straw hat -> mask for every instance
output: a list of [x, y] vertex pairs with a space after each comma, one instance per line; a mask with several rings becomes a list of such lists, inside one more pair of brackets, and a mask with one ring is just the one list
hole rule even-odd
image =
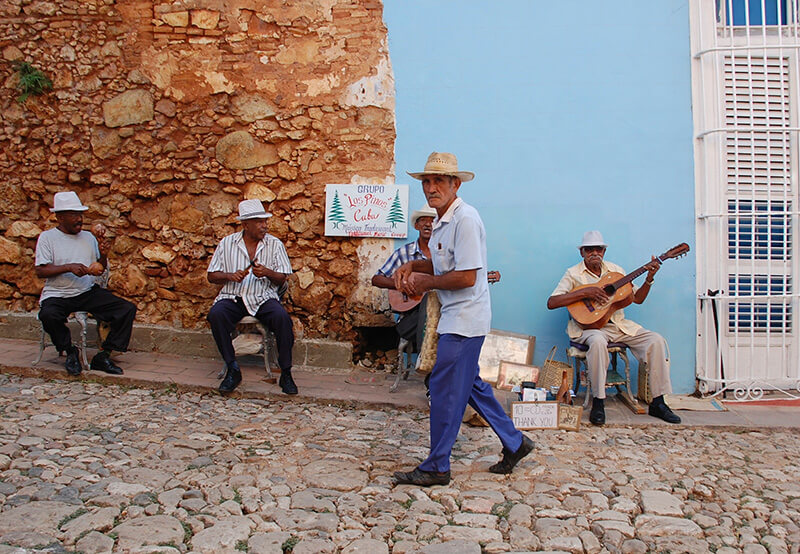
[[267, 219], [273, 215], [270, 213], [266, 212], [260, 200], [256, 199], [247, 199], [249, 200], [244, 200], [239, 203], [239, 215], [236, 219], [240, 221], [255, 219]]
[[54, 195], [54, 207], [49, 209], [51, 212], [74, 211], [85, 211], [89, 209], [87, 206], [82, 205], [78, 195], [72, 191], [67, 191], [65, 192], [59, 192]]
[[437, 212], [427, 204], [420, 209], [415, 211], [411, 214], [410, 221], [411, 226], [414, 227], [418, 219], [422, 217], [430, 217], [434, 218], [437, 216]]
[[462, 182], [471, 181], [474, 177], [474, 173], [466, 171], [458, 171], [457, 157], [453, 154], [444, 152], [432, 152], [429, 156], [422, 172], [406, 172], [412, 177], [421, 181], [424, 175], [442, 175], [458, 177]]
[[577, 247], [580, 249], [584, 247], [596, 246], [607, 247], [607, 245], [600, 231], [594, 230], [592, 231], [588, 231], [584, 233], [582, 243]]

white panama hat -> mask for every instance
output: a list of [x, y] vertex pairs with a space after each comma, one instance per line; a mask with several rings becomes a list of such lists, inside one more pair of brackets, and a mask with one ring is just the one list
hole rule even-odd
[[59, 192], [54, 194], [54, 207], [49, 210], [55, 213], [66, 211], [85, 211], [89, 209], [87, 206], [82, 205], [78, 195], [72, 191], [67, 191], [63, 192]]
[[600, 231], [592, 230], [584, 233], [582, 243], [577, 247], [580, 249], [584, 247], [595, 246], [608, 247]]
[[425, 175], [441, 175], [458, 177], [462, 182], [471, 181], [474, 177], [474, 173], [466, 171], [459, 171], [457, 159], [454, 154], [445, 152], [432, 152], [429, 156], [422, 172], [406, 172], [412, 177], [421, 181]]
[[430, 217], [434, 218], [437, 216], [437, 212], [427, 204], [420, 209], [415, 211], [411, 214], [410, 221], [411, 226], [414, 227], [418, 219], [422, 217]]
[[244, 200], [239, 203], [239, 215], [236, 219], [240, 221], [255, 219], [267, 219], [273, 215], [270, 213], [266, 212], [261, 201], [257, 199], [247, 199], [249, 200]]

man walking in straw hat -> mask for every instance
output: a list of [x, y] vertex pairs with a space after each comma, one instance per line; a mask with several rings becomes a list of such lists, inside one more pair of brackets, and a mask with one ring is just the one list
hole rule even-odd
[[394, 274], [395, 288], [414, 296], [436, 288], [442, 305], [437, 331], [439, 335], [436, 363], [431, 373], [430, 454], [418, 467], [408, 472], [394, 472], [396, 483], [424, 486], [449, 484], [450, 478], [450, 456], [467, 404], [486, 420], [501, 440], [503, 447], [501, 460], [489, 468], [490, 473], [509, 474], [518, 462], [533, 450], [533, 441], [516, 429], [493, 394], [491, 387], [480, 378], [478, 360], [485, 335], [490, 332], [491, 311], [487, 274], [487, 258], [485, 230], [477, 210], [456, 196], [461, 183], [475, 178], [473, 173], [459, 170], [454, 154], [434, 152], [429, 157], [423, 171], [408, 174], [421, 182], [428, 203], [437, 213], [430, 241], [431, 259], [411, 261], [400, 267]]
[[[626, 343], [639, 361], [646, 361], [650, 370], [650, 382], [653, 398], [649, 406], [649, 415], [674, 424], [680, 423], [681, 419], [665, 404], [664, 395], [671, 393], [669, 353], [665, 339], [657, 333], [644, 329], [636, 323], [625, 318], [624, 309], [618, 309], [611, 316], [610, 320], [600, 329], [584, 329], [571, 317], [566, 331], [571, 340], [588, 346], [586, 361], [592, 387], [593, 402], [590, 414], [590, 422], [595, 425], [605, 425], [604, 405], [606, 376], [609, 363], [608, 342]], [[549, 310], [564, 307], [587, 298], [602, 303], [607, 302], [609, 298], [602, 288], [595, 286], [575, 289], [580, 286], [597, 283], [607, 273], [614, 272], [624, 275], [625, 271], [619, 266], [603, 259], [607, 246], [600, 231], [586, 231], [578, 248], [583, 260], [580, 264], [568, 268], [546, 303]], [[655, 259], [645, 266], [648, 270], [644, 283], [633, 291], [633, 302], [640, 304], [646, 300], [660, 266]]]
[[240, 201], [238, 220], [242, 222], [243, 230], [224, 237], [215, 251], [208, 268], [208, 281], [223, 286], [207, 316], [214, 339], [226, 365], [226, 374], [219, 387], [220, 393], [231, 393], [240, 383], [242, 378], [232, 342], [231, 333], [239, 321], [248, 314], [256, 318], [275, 334], [278, 351], [278, 361], [281, 371], [279, 385], [285, 394], [297, 394], [298, 390], [291, 373], [294, 336], [290, 317], [280, 302], [279, 290], [293, 271], [284, 246], [279, 239], [267, 233], [267, 220], [272, 214], [266, 212], [261, 202], [256, 199]]
[[126, 352], [130, 340], [136, 311], [134, 304], [113, 294], [95, 283], [94, 277], [103, 273], [107, 266], [107, 255], [112, 241], [98, 230], [97, 236], [83, 229], [83, 213], [90, 208], [83, 205], [75, 191], [55, 193], [53, 211], [58, 222], [58, 227], [42, 232], [38, 239], [35, 254], [35, 274], [46, 281], [40, 299], [41, 308], [38, 317], [57, 350], [66, 353], [65, 369], [71, 375], [76, 376], [83, 372], [77, 349], [72, 343], [71, 335], [66, 323], [69, 314], [78, 311], [91, 312], [96, 319], [109, 323], [110, 330], [100, 349], [90, 362], [90, 369], [113, 374], [122, 374], [123, 370], [110, 359], [111, 350]]

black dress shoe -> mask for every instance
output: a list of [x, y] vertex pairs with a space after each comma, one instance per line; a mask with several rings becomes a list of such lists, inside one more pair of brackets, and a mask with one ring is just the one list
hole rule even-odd
[[604, 399], [598, 398], [594, 398], [593, 401], [592, 406], [589, 417], [590, 422], [594, 425], [600, 426], [604, 425], [606, 420], [604, 408]]
[[68, 374], [72, 376], [76, 376], [80, 375], [82, 371], [82, 367], [79, 358], [78, 350], [73, 347], [71, 351], [67, 352], [67, 355], [65, 363], [65, 368]]
[[123, 370], [112, 361], [108, 353], [104, 351], [100, 351], [92, 358], [90, 365], [90, 369], [104, 372], [115, 375], [119, 375], [123, 374]]
[[286, 370], [281, 370], [281, 375], [278, 383], [284, 393], [290, 395], [294, 395], [298, 394], [298, 389], [292, 377], [290, 368]]
[[237, 362], [234, 361], [227, 366], [226, 374], [218, 389], [220, 393], [226, 394], [232, 392], [240, 384], [242, 379], [241, 372]]
[[649, 415], [655, 417], [659, 418], [669, 423], [676, 424], [681, 423], [681, 418], [677, 415], [662, 401], [659, 403], [651, 403], [648, 410]]
[[523, 439], [522, 443], [516, 452], [511, 452], [504, 448], [502, 452], [503, 456], [499, 462], [489, 467], [490, 472], [498, 474], [510, 474], [517, 463], [534, 449], [534, 443], [530, 438], [523, 434]]
[[442, 472], [430, 472], [422, 470], [417, 467], [412, 472], [394, 472], [393, 476], [396, 484], [408, 484], [420, 486], [447, 485], [450, 481], [450, 471]]

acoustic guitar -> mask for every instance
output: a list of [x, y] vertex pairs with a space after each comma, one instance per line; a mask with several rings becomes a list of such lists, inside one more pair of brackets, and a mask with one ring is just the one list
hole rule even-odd
[[[610, 272], [600, 278], [599, 282], [575, 287], [572, 291], [593, 287], [600, 287], [608, 295], [608, 299], [604, 304], [587, 298], [570, 304], [566, 307], [573, 319], [585, 329], [597, 329], [602, 327], [608, 322], [615, 311], [629, 305], [633, 300], [633, 287], [631, 283], [634, 279], [647, 272], [646, 266], [649, 262], [626, 275], [616, 272]], [[682, 256], [689, 252], [690, 248], [686, 243], [681, 243], [656, 258], [654, 261], [660, 265], [666, 260]]]
[[[388, 299], [392, 311], [402, 313], [410, 310], [417, 306], [422, 300], [425, 294], [414, 296], [410, 296], [395, 289], [388, 289]], [[499, 272], [493, 270], [487, 272], [487, 279], [490, 284], [496, 283], [500, 280], [501, 276]]]

